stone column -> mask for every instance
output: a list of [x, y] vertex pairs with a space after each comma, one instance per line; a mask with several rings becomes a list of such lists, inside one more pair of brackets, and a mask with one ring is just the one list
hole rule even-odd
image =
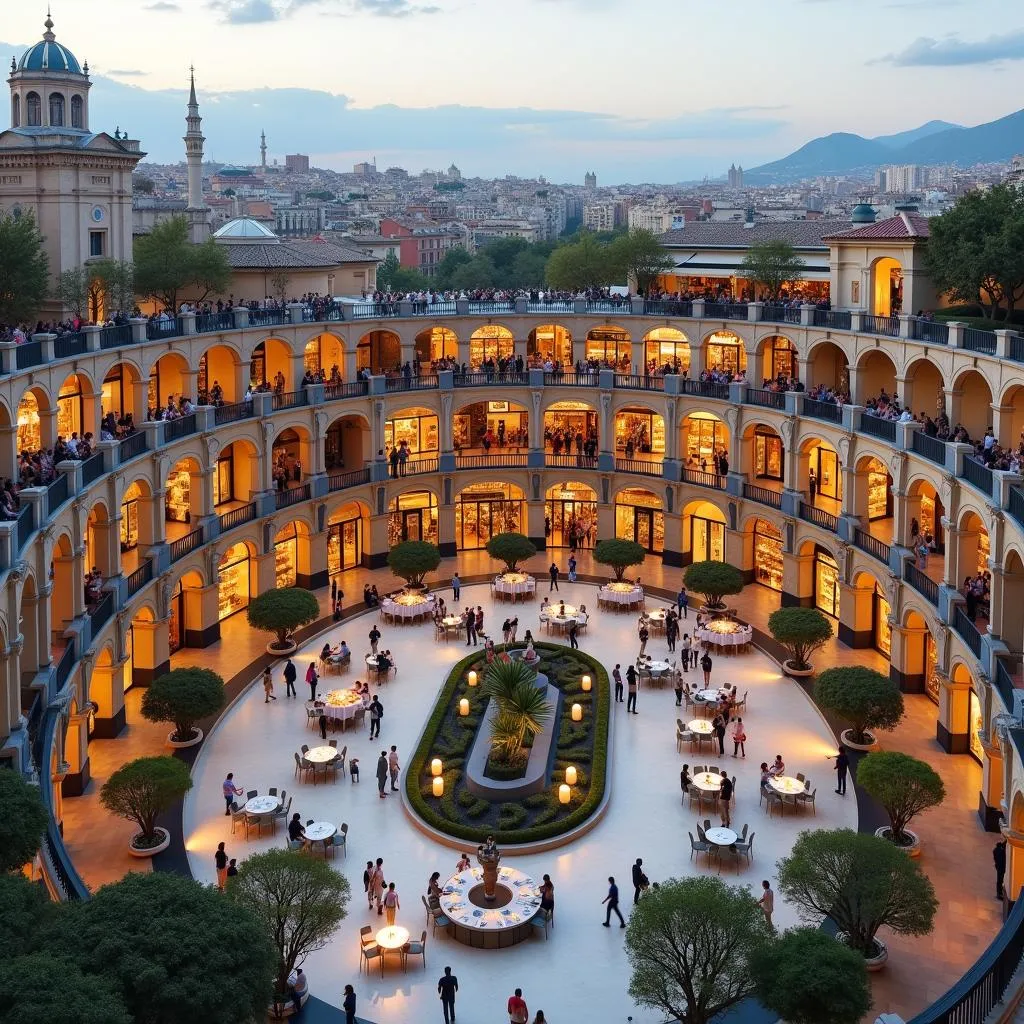
[[329, 575], [327, 565], [327, 545], [328, 535], [326, 531], [305, 536], [299, 535], [297, 545], [296, 586], [312, 591], [329, 585]]
[[999, 832], [999, 821], [1005, 801], [1005, 795], [1003, 786], [1004, 774], [1004, 766], [1002, 746], [998, 738], [989, 730], [981, 734], [981, 741], [984, 753], [982, 787], [979, 794], [978, 814], [987, 832]]
[[534, 501], [527, 501], [527, 535], [539, 550], [544, 550], [547, 546], [547, 539], [545, 531], [546, 501], [542, 500]]
[[1001, 831], [1007, 842], [1007, 866], [1004, 887], [1007, 899], [1012, 901], [1016, 900], [1024, 884], [1024, 833], [1017, 832], [1005, 826]]
[[185, 642], [188, 647], [204, 648], [220, 640], [220, 631], [218, 607], [218, 586], [215, 578], [212, 585], [201, 587], [183, 587], [183, 600], [185, 619]]
[[873, 589], [855, 587], [840, 579], [839, 583], [840, 597], [840, 615], [838, 627], [838, 637], [840, 642], [852, 648], [869, 648], [873, 646], [872, 614], [873, 608]]
[[[454, 503], [444, 503], [445, 494], [448, 489], [442, 486], [438, 511], [438, 546], [442, 557], [455, 557], [457, 553], [455, 530], [455, 512]], [[452, 478], [446, 478], [449, 483]]]
[[116, 737], [125, 728], [126, 716], [124, 701], [124, 669], [126, 661], [122, 660], [109, 665], [94, 665], [91, 672], [88, 692], [89, 698], [99, 706], [94, 718], [94, 738], [108, 739]]
[[149, 621], [137, 619], [132, 622], [133, 652], [132, 684], [147, 687], [154, 679], [170, 670], [169, 633], [168, 620]]
[[925, 638], [928, 632], [927, 627], [915, 628], [901, 626], [890, 616], [891, 636], [890, 663], [890, 677], [904, 693], [923, 693], [925, 689]]
[[805, 555], [783, 552], [783, 588], [781, 596], [781, 607], [793, 606], [812, 607], [814, 588], [813, 580], [814, 560], [813, 552]]
[[936, 740], [947, 753], [966, 753], [969, 748], [969, 695], [971, 687], [970, 683], [965, 681], [954, 681], [949, 677], [938, 672], [937, 677], [939, 684], [939, 713], [936, 728]]

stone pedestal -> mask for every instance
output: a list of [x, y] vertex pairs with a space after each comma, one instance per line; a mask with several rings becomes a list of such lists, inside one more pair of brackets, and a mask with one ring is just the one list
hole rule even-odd
[[500, 859], [500, 852], [489, 855], [484, 854], [481, 849], [476, 856], [483, 872], [484, 897], [489, 902], [493, 902], [495, 898], [498, 874], [498, 866]]

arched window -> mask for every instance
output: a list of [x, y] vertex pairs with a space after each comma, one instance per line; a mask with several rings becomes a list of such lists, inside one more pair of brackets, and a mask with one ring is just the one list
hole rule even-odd
[[71, 128], [84, 129], [83, 118], [83, 102], [82, 97], [78, 95], [73, 95], [71, 101]]
[[26, 122], [28, 126], [41, 126], [41, 100], [38, 93], [31, 92], [26, 95]]
[[64, 96], [58, 93], [52, 93], [49, 99], [49, 122], [51, 126], [64, 126]]
[[16, 93], [12, 98], [12, 127], [16, 128], [20, 127], [20, 96]]

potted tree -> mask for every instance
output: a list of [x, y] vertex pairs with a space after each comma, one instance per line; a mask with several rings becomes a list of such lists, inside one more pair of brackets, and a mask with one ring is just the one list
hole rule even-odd
[[874, 729], [892, 730], [900, 721], [904, 713], [904, 701], [898, 687], [886, 676], [874, 670], [855, 666], [826, 669], [818, 677], [815, 684], [814, 698], [819, 707], [834, 714], [851, 726], [842, 732], [842, 742], [853, 749], [870, 750], [875, 744]]
[[830, 917], [838, 927], [840, 940], [863, 956], [868, 971], [880, 971], [888, 958], [887, 946], [875, 934], [884, 926], [898, 934], [919, 936], [930, 933], [938, 904], [932, 884], [915, 861], [907, 857], [892, 844], [874, 836], [845, 829], [801, 832], [790, 854], [778, 862], [778, 885], [781, 893], [807, 923], [816, 927], [822, 917]]
[[490, 753], [486, 774], [493, 778], [505, 779], [521, 777], [525, 771], [528, 757], [525, 749], [550, 718], [553, 710], [544, 690], [537, 686], [536, 673], [520, 659], [495, 661], [487, 668], [482, 689], [483, 696], [493, 701], [494, 711], [490, 719]]
[[890, 824], [876, 830], [875, 835], [888, 841], [912, 857], [919, 857], [921, 849], [921, 838], [906, 826], [918, 814], [941, 803], [946, 795], [942, 778], [930, 765], [906, 754], [894, 751], [877, 751], [868, 754], [857, 766], [856, 781], [862, 789], [880, 803], [888, 815]]
[[441, 555], [437, 545], [423, 541], [404, 541], [391, 548], [387, 557], [387, 562], [393, 574], [405, 580], [409, 589], [426, 590], [423, 580], [426, 574], [437, 569], [441, 560]]
[[693, 563], [685, 569], [684, 581], [687, 588], [703, 595], [705, 599], [704, 611], [719, 612], [726, 608], [722, 600], [724, 596], [742, 593], [744, 583], [744, 577], [740, 570], [728, 563], [714, 560], [707, 560]]
[[791, 676], [799, 678], [813, 675], [813, 668], [809, 661], [810, 655], [822, 647], [833, 635], [832, 625], [826, 616], [816, 608], [788, 607], [776, 610], [769, 616], [768, 627], [775, 640], [789, 650], [790, 658], [782, 664], [784, 671]]
[[152, 856], [166, 849], [170, 841], [170, 833], [156, 825], [157, 817], [185, 795], [193, 785], [187, 764], [171, 756], [140, 758], [125, 764], [111, 775], [101, 789], [100, 797], [102, 805], [112, 813], [135, 823], [139, 830], [129, 841], [129, 851], [132, 856], [143, 858]]
[[643, 563], [647, 552], [643, 546], [636, 542], [620, 538], [599, 540], [594, 549], [594, 560], [601, 564], [611, 567], [617, 582], [621, 582], [626, 568], [633, 565], [639, 565]]
[[266, 649], [271, 655], [284, 656], [292, 654], [298, 648], [291, 636], [297, 629], [316, 621], [320, 614], [319, 602], [314, 595], [303, 589], [293, 587], [271, 590], [259, 595], [250, 602], [247, 609], [247, 620], [251, 627], [276, 634], [276, 639], [267, 645]]
[[498, 533], [490, 538], [486, 546], [486, 550], [491, 557], [503, 562], [507, 573], [515, 572], [519, 562], [527, 560], [537, 552], [536, 546], [524, 534], [513, 532]]
[[173, 722], [176, 728], [168, 736], [169, 746], [180, 748], [196, 745], [203, 740], [203, 731], [195, 724], [200, 720], [215, 714], [223, 708], [225, 701], [224, 682], [218, 674], [208, 669], [189, 667], [175, 669], [156, 678], [143, 694], [142, 715], [151, 722]]
[[32, 860], [39, 848], [48, 824], [49, 817], [40, 795], [39, 787], [31, 784], [16, 770], [0, 771], [0, 807], [4, 808], [0, 821], [0, 873], [15, 871]]

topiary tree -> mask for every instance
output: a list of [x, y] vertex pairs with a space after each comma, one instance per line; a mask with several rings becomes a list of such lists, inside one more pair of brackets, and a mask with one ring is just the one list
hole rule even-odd
[[769, 616], [768, 627], [774, 639], [786, 648], [790, 654], [790, 666], [796, 671], [808, 671], [811, 667], [809, 660], [810, 655], [825, 645], [833, 635], [833, 629], [831, 623], [823, 613], [816, 608], [789, 607], [778, 609]]
[[143, 717], [152, 722], [173, 722], [176, 728], [171, 738], [177, 742], [186, 742], [196, 737], [196, 722], [219, 712], [225, 704], [225, 691], [223, 679], [211, 670], [193, 667], [187, 667], [173, 670], [156, 678], [143, 694], [142, 707]]
[[852, 742], [858, 744], [871, 743], [867, 732], [872, 729], [892, 730], [900, 721], [904, 713], [903, 697], [898, 688], [888, 677], [874, 670], [854, 666], [827, 669], [818, 676], [815, 686], [815, 700], [823, 710], [830, 711], [849, 724]]
[[134, 822], [139, 827], [139, 833], [131, 842], [139, 850], [152, 849], [161, 842], [157, 833], [156, 818], [183, 796], [193, 786], [188, 767], [184, 762], [170, 756], [140, 758], [127, 763], [113, 773], [103, 785], [100, 795], [101, 802], [106, 809], [119, 816]]
[[39, 788], [28, 783], [18, 770], [0, 770], [0, 806], [3, 810], [0, 816], [0, 872], [15, 871], [31, 860], [38, 850], [47, 826], [49, 817], [40, 795]]
[[613, 569], [616, 581], [621, 581], [626, 567], [643, 564], [646, 554], [645, 548], [637, 542], [619, 538], [599, 540], [594, 549], [594, 560], [601, 564], [609, 566]]
[[515, 572], [518, 562], [527, 560], [537, 552], [536, 546], [524, 534], [513, 532], [495, 534], [487, 543], [486, 550], [490, 556], [504, 563], [507, 572]]
[[314, 595], [303, 589], [293, 587], [267, 591], [251, 601], [247, 609], [247, 619], [250, 626], [263, 631], [275, 633], [278, 638], [269, 646], [286, 651], [291, 649], [290, 635], [296, 630], [317, 620], [320, 614], [319, 602]]
[[872, 1004], [864, 957], [816, 927], [803, 927], [790, 930], [755, 954], [749, 965], [759, 1001], [789, 1024], [856, 1024], [865, 1017]]
[[684, 581], [687, 588], [702, 594], [708, 607], [714, 609], [724, 607], [723, 596], [741, 593], [744, 586], [744, 579], [740, 570], [728, 563], [714, 560], [706, 560], [693, 563], [685, 569]]
[[437, 545], [423, 541], [404, 541], [392, 547], [387, 556], [387, 562], [394, 575], [404, 579], [411, 585], [420, 586], [426, 574], [437, 569], [441, 560], [441, 555]]
[[946, 795], [942, 778], [930, 765], [906, 754], [894, 751], [875, 751], [863, 758], [857, 766], [856, 780], [860, 787], [882, 805], [888, 815], [890, 823], [887, 838], [897, 846], [912, 845], [913, 839], [905, 832], [909, 822], [918, 814], [941, 803]]
[[45, 1021], [49, 1024], [133, 1024], [135, 1018], [131, 1017], [110, 981], [105, 977], [85, 973], [68, 957], [55, 957], [45, 951], [0, 962], [0, 989], [4, 994], [5, 1009], [3, 1019], [6, 1024], [33, 1024], [38, 1021]]
[[783, 896], [796, 907], [802, 919], [816, 927], [822, 917], [830, 917], [843, 934], [846, 944], [866, 957], [876, 956], [879, 951], [875, 942], [875, 933], [884, 925], [898, 934], [923, 935], [931, 931], [938, 904], [932, 884], [915, 861], [885, 840], [849, 829], [801, 831], [789, 857], [778, 861], [778, 886]]

